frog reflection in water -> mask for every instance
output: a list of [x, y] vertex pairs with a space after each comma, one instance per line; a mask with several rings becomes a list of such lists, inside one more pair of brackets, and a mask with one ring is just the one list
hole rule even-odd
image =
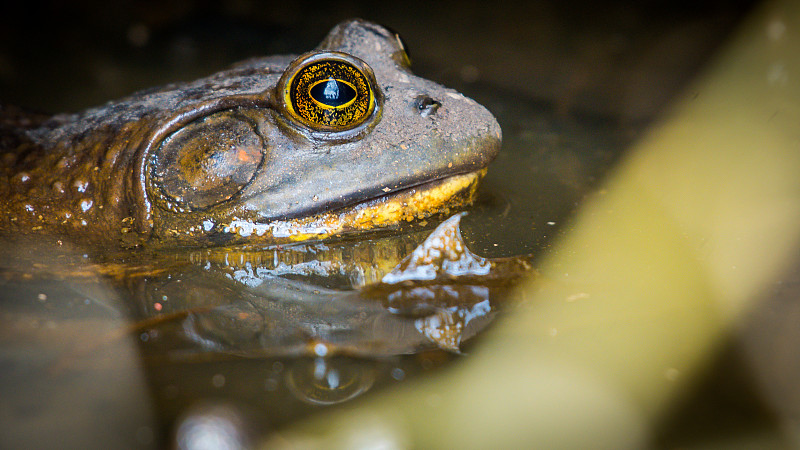
[[120, 244], [123, 248], [139, 245], [214, 245], [247, 242], [289, 242], [320, 238], [385, 227], [459, 207], [471, 201], [478, 182], [500, 147], [501, 131], [494, 117], [474, 100], [411, 73], [409, 57], [399, 36], [375, 24], [355, 19], [337, 25], [314, 51], [298, 56], [255, 58], [201, 80], [144, 91], [87, 111], [38, 119], [5, 111], [0, 126], [0, 143], [3, 147], [0, 216], [0, 228], [6, 234], [53, 233], [83, 243]]
[[[446, 220], [390, 271], [374, 266], [398, 243], [390, 236], [367, 241], [368, 252], [355, 250], [351, 253], [376, 255], [367, 260], [327, 261], [318, 253], [308, 266], [302, 262], [293, 266], [271, 261], [272, 252], [247, 252], [245, 261], [212, 262], [212, 258], [195, 257], [192, 264], [150, 279], [143, 288], [140, 313], [143, 318], [137, 325], [137, 331], [159, 337], [139, 344], [145, 355], [168, 355], [172, 361], [231, 357], [288, 359], [291, 370], [284, 374], [287, 388], [301, 400], [315, 404], [329, 404], [349, 400], [368, 390], [379, 366], [398, 361], [397, 356], [415, 354], [435, 349], [458, 354], [464, 342], [475, 336], [492, 321], [498, 310], [498, 299], [506, 298], [508, 290], [520, 277], [531, 274], [530, 266], [524, 258], [501, 258], [491, 260], [472, 254], [461, 239], [459, 225], [463, 212]], [[354, 289], [350, 286], [362, 280], [367, 268], [371, 268], [379, 280]], [[343, 242], [326, 246], [322, 252], [334, 253]], [[318, 276], [326, 277], [325, 287], [311, 282]], [[337, 287], [330, 279], [342, 275], [344, 279]], [[190, 285], [194, 295], [185, 294]]]

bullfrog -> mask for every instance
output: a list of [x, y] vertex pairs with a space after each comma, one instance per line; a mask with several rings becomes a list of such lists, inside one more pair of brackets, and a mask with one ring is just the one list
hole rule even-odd
[[12, 236], [41, 234], [106, 245], [136, 246], [148, 243], [187, 245], [237, 244], [243, 242], [293, 242], [390, 227], [471, 203], [478, 183], [500, 148], [501, 130], [491, 112], [470, 98], [412, 73], [406, 46], [396, 32], [357, 18], [337, 24], [316, 48], [306, 54], [252, 58], [203, 79], [146, 90], [83, 112], [50, 116], [30, 115], [8, 107], [0, 108], [0, 196], [0, 232]]

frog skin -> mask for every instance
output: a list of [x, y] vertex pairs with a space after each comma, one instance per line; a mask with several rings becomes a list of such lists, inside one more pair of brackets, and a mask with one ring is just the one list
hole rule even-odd
[[7, 235], [50, 235], [106, 245], [134, 246], [153, 242], [177, 245], [214, 245], [256, 241], [276, 243], [322, 238], [384, 227], [458, 208], [472, 201], [477, 183], [500, 148], [501, 130], [494, 117], [483, 106], [451, 89], [412, 74], [408, 56], [399, 35], [373, 23], [353, 19], [336, 25], [314, 51], [298, 56], [279, 56], [250, 59], [204, 79], [147, 90], [84, 112], [47, 117], [26, 116], [8, 107], [0, 107], [0, 196], [0, 233]]

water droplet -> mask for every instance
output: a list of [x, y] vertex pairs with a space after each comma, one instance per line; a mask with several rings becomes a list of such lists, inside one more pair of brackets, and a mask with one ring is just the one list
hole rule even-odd
[[322, 357], [324, 356], [328, 353], [328, 349], [326, 345], [323, 343], [319, 343], [315, 345], [314, 349], [314, 353], [318, 356]]
[[83, 180], [76, 180], [73, 185], [77, 190], [78, 192], [82, 193], [86, 191], [88, 187], [89, 183], [87, 181]]

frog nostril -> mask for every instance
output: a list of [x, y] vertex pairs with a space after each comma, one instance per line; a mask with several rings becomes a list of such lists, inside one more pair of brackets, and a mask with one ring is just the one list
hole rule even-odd
[[437, 101], [426, 95], [421, 96], [417, 97], [415, 102], [417, 110], [422, 117], [427, 117], [435, 113], [437, 109], [441, 106], [441, 102]]

